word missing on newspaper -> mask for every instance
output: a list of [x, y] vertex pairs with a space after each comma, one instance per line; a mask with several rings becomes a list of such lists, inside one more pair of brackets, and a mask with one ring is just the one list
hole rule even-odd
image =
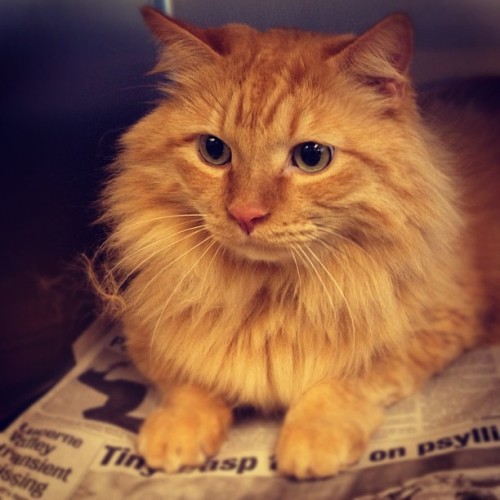
[[55, 463], [49, 456], [58, 448], [72, 449], [77, 450], [84, 443], [81, 439], [70, 434], [48, 429], [33, 427], [24, 421], [10, 435], [9, 442], [0, 444], [0, 483], [27, 494], [33, 498], [42, 498], [49, 484], [49, 479], [67, 483], [74, 469]]

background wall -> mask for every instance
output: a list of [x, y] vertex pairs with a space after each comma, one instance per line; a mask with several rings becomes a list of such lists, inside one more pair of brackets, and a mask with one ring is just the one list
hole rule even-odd
[[90, 224], [97, 217], [93, 205], [104, 175], [104, 166], [112, 160], [118, 135], [148, 110], [156, 96], [145, 73], [153, 66], [154, 44], [143, 24], [137, 8], [145, 3], [167, 6], [180, 18], [206, 26], [235, 21], [249, 23], [263, 29], [272, 26], [293, 26], [332, 32], [361, 31], [391, 11], [405, 10], [414, 17], [417, 33], [417, 51], [415, 72], [420, 81], [436, 77], [500, 70], [500, 2], [496, 0], [197, 0], [144, 1], [139, 0], [0, 0], [0, 225], [1, 229], [0, 262], [0, 426], [60, 377], [71, 363], [70, 344], [75, 337], [91, 319], [93, 308], [82, 277], [73, 271], [78, 255], [92, 248], [99, 239], [98, 229]]
[[414, 76], [419, 82], [451, 76], [464, 76], [494, 71], [500, 73], [500, 0], [273, 0], [254, 0], [250, 1], [236, 0], [170, 0], [162, 5], [177, 17], [206, 27], [231, 22], [245, 22], [261, 29], [285, 26], [332, 33], [352, 32], [360, 33], [385, 16], [395, 12], [406, 12], [412, 17], [416, 32], [416, 53], [413, 69]]
[[154, 63], [154, 45], [138, 12], [141, 0], [0, 0], [0, 225], [1, 229], [0, 262], [0, 425], [60, 377], [71, 363], [70, 343], [92, 318], [92, 304], [83, 277], [76, 271], [79, 254], [88, 250], [98, 238], [98, 230], [90, 224], [97, 217], [93, 206], [106, 165], [112, 160], [117, 136], [149, 108], [154, 95], [145, 74]]

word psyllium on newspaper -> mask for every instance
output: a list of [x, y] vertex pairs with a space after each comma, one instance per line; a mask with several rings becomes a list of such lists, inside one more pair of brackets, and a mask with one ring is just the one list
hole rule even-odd
[[0, 499], [91, 499], [128, 498], [139, 499], [168, 492], [168, 498], [219, 497], [229, 490], [235, 499], [251, 495], [268, 498], [297, 498], [334, 495], [336, 499], [406, 499], [436, 495], [458, 497], [468, 494], [491, 498], [500, 496], [500, 346], [471, 352], [425, 386], [423, 392], [389, 409], [386, 425], [374, 436], [369, 449], [357, 465], [333, 478], [324, 481], [300, 483], [278, 476], [272, 451], [280, 424], [279, 419], [263, 419], [256, 416], [239, 418], [220, 454], [198, 467], [184, 467], [179, 473], [170, 475], [148, 466], [135, 448], [136, 433], [146, 415], [155, 405], [157, 395], [128, 360], [119, 324], [112, 327], [98, 321], [75, 345], [77, 365], [57, 386], [16, 421], [0, 437]]

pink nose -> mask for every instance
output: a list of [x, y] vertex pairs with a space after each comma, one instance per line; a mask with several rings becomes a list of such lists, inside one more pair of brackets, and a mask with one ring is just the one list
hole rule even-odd
[[250, 205], [234, 205], [228, 208], [228, 211], [231, 217], [235, 219], [243, 231], [250, 235], [254, 230], [256, 225], [266, 220], [270, 214], [262, 207]]

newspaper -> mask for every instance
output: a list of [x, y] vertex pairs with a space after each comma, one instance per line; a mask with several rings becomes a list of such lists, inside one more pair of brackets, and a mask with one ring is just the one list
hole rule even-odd
[[124, 336], [120, 325], [110, 325], [100, 319], [73, 345], [77, 364], [60, 383], [22, 415], [0, 437], [0, 499], [7, 499], [179, 499], [326, 498], [343, 499], [500, 498], [500, 346], [477, 349], [467, 354], [425, 385], [422, 392], [393, 406], [388, 410], [386, 423], [373, 438], [368, 449], [357, 465], [331, 479], [301, 482], [280, 476], [275, 469], [273, 448], [282, 418], [264, 418], [250, 411], [240, 413], [221, 452], [201, 467], [184, 467], [179, 473], [169, 474], [149, 467], [135, 449], [136, 434], [144, 418], [158, 401], [158, 394], [136, 370], [127, 356]]

